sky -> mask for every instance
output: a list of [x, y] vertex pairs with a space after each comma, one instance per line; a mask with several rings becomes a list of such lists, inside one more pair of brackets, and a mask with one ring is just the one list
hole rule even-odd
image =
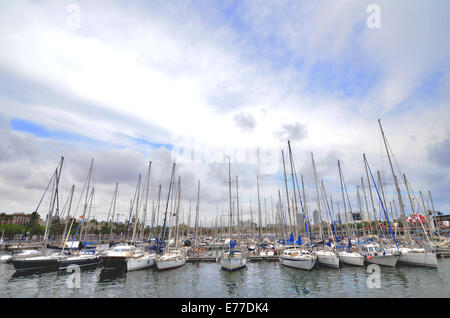
[[[244, 219], [250, 219], [250, 204], [255, 217], [258, 206], [256, 181], [259, 177], [261, 210], [271, 210], [278, 200], [278, 188], [286, 206], [281, 150], [288, 154], [287, 141], [290, 140], [297, 173], [304, 176], [308, 209], [317, 207], [311, 152], [314, 156], [319, 177], [324, 183], [328, 198], [343, 207], [337, 160], [340, 160], [352, 207], [358, 209], [357, 191], [365, 174], [362, 154], [366, 153], [372, 172], [380, 171], [388, 201], [396, 200], [395, 188], [378, 123], [380, 118], [392, 151], [407, 213], [412, 213], [401, 174], [406, 175], [417, 201], [421, 190], [428, 206], [430, 190], [435, 208], [448, 214], [450, 207], [450, 40], [449, 1], [320, 0], [316, 1], [209, 0], [157, 1], [18, 1], [0, 2], [0, 213], [34, 212], [61, 157], [64, 161], [60, 185], [61, 203], [68, 201], [71, 186], [75, 185], [74, 202], [78, 202], [93, 157], [93, 184], [95, 191], [92, 211], [97, 220], [106, 220], [116, 181], [119, 185], [117, 214], [123, 221], [128, 215], [140, 173], [144, 179], [150, 161], [149, 206], [157, 199], [159, 184], [162, 189], [161, 197], [166, 200], [172, 165], [176, 161], [176, 177], [181, 179], [182, 221], [192, 212], [192, 225], [200, 180], [200, 220], [212, 223], [217, 215], [226, 216], [229, 212], [228, 156], [231, 165], [232, 200], [237, 200], [236, 185]], [[44, 218], [48, 210], [48, 197], [38, 211]], [[71, 215], [81, 215], [80, 207], [71, 210]], [[290, 192], [293, 180], [288, 178]]]

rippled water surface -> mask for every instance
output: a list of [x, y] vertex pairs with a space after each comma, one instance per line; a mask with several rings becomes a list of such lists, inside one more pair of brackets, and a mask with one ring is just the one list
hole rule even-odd
[[67, 283], [74, 276], [66, 271], [16, 276], [13, 264], [0, 264], [0, 297], [162, 297], [167, 298], [202, 297], [206, 298], [253, 297], [263, 298], [280, 297], [292, 298], [311, 297], [450, 297], [450, 259], [439, 259], [439, 269], [400, 266], [394, 269], [381, 267], [380, 288], [369, 288], [366, 283], [369, 276], [365, 268], [345, 267], [338, 269], [319, 267], [307, 272], [281, 266], [278, 262], [250, 262], [245, 269], [231, 273], [223, 271], [218, 263], [188, 263], [180, 268], [162, 272], [152, 269], [136, 271], [117, 275], [105, 275], [101, 267], [80, 272], [79, 288], [69, 288]]

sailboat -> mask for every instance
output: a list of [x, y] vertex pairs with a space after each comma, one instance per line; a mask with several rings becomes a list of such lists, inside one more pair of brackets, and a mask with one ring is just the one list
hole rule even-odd
[[[316, 246], [317, 250], [313, 251], [317, 257], [318, 263], [328, 267], [339, 268], [340, 264], [339, 262], [339, 258], [332, 245], [330, 240], [328, 243], [320, 246]], [[321, 208], [319, 191], [317, 171], [315, 165], [313, 157], [313, 153], [311, 153], [312, 160], [315, 179], [317, 199], [319, 214], [321, 214]], [[329, 237], [331, 236], [330, 223], [328, 219], [327, 227]], [[324, 188], [322, 182], [322, 189], [323, 195], [325, 195]]]
[[44, 238], [44, 243], [40, 255], [28, 255], [20, 256], [22, 255], [13, 256], [11, 260], [17, 273], [24, 272], [47, 271], [57, 270], [59, 267], [59, 253], [50, 253], [47, 248], [47, 242], [50, 228], [49, 223], [52, 218], [56, 202], [59, 202], [57, 198], [58, 194], [58, 186], [63, 164], [65, 158], [61, 156], [61, 159], [44, 193], [44, 194], [35, 211], [37, 211], [49, 187], [53, 183], [54, 190], [51, 195], [50, 206], [45, 229]]
[[[299, 245], [294, 245], [283, 249], [279, 257], [279, 260], [282, 265], [299, 269], [305, 270], [309, 270], [313, 269], [318, 259], [318, 257], [315, 252], [302, 248], [301, 247], [302, 243], [300, 235], [296, 243]], [[291, 235], [291, 241], [293, 241], [293, 235]]]
[[[313, 269], [318, 259], [317, 255], [310, 250], [305, 249], [301, 247], [302, 243], [301, 236], [299, 236], [297, 242], [297, 246], [292, 246], [285, 248], [283, 248], [279, 258], [280, 263], [285, 266], [305, 270], [309, 270]], [[294, 193], [295, 203], [296, 201], [296, 196], [294, 178], [297, 182], [297, 189], [298, 187], [298, 180], [296, 180], [296, 174], [290, 144], [288, 140], [289, 154], [291, 166], [291, 170]], [[286, 191], [288, 206], [289, 210], [289, 201], [287, 189], [287, 181], [285, 165], [284, 154], [282, 150], [283, 165], [284, 169]], [[300, 190], [298, 189], [299, 198], [302, 208], [302, 212], [305, 213], [305, 210], [303, 206], [303, 202], [300, 195]], [[292, 233], [289, 241], [293, 242], [295, 240]], [[280, 210], [281, 208], [281, 196], [279, 192], [280, 202]], [[307, 232], [307, 228], [305, 225], [305, 229]]]
[[370, 263], [390, 267], [395, 267], [397, 263], [400, 256], [400, 252], [386, 249], [379, 246], [379, 244], [372, 243], [368, 244], [362, 246], [362, 251], [368, 263]]
[[365, 257], [361, 254], [352, 250], [352, 247], [351, 240], [349, 237], [348, 241], [348, 245], [347, 249], [338, 253], [339, 258], [341, 262], [347, 264], [347, 265], [360, 266], [364, 266], [365, 262]]
[[[178, 181], [177, 195], [177, 199], [175, 203], [176, 207], [176, 214], [171, 215], [176, 217], [176, 228], [175, 247], [170, 247], [168, 243], [162, 254], [157, 256], [155, 262], [158, 270], [165, 270], [177, 268], [182, 266], [186, 264], [187, 259], [187, 255], [183, 249], [178, 248], [178, 216], [180, 201], [180, 177]], [[176, 163], [174, 162], [170, 181], [168, 194], [168, 198], [166, 204], [166, 211], [162, 231], [161, 242], [164, 242], [165, 230], [165, 226], [168, 213], [168, 208], [172, 186]], [[170, 241], [170, 223], [169, 225], [169, 243]], [[170, 217], [170, 222], [172, 219]]]
[[347, 207], [344, 192], [344, 181], [340, 163], [338, 159], [338, 167], [340, 178], [342, 196], [343, 200], [344, 210], [346, 222], [346, 229], [348, 240], [348, 245], [346, 250], [338, 252], [338, 256], [340, 261], [348, 265], [359, 266], [364, 266], [365, 262], [365, 259], [363, 255], [352, 250], [352, 245], [348, 226], [347, 217]]
[[[410, 236], [408, 223], [406, 219], [403, 202], [402, 201], [401, 192], [398, 183], [397, 177], [395, 174], [391, 159], [386, 137], [381, 124], [380, 118], [378, 121], [380, 129], [383, 139], [386, 151], [389, 161], [392, 173], [397, 190], [398, 198], [401, 211], [403, 224], [406, 229], [406, 240], [411, 246], [408, 247], [406, 246], [399, 248], [397, 247], [400, 253], [399, 262], [411, 265], [429, 267], [437, 267], [437, 260], [436, 253], [432, 250], [427, 250], [424, 248], [414, 246], [415, 244], [414, 240]], [[414, 206], [410, 194], [408, 183], [404, 174], [403, 173], [404, 180], [411, 206], [412, 212], [414, 214]], [[425, 227], [423, 228], [425, 235], [426, 235]], [[428, 235], [427, 237], [429, 242]]]
[[236, 242], [232, 240], [232, 235], [231, 231], [232, 227], [232, 211], [231, 188], [231, 176], [230, 157], [229, 160], [229, 199], [230, 203], [229, 224], [229, 247], [228, 251], [223, 253], [220, 263], [221, 263], [221, 268], [225, 270], [232, 271], [240, 269], [246, 267], [247, 261], [246, 254], [241, 251], [233, 250], [235, 246]]
[[[142, 246], [134, 249], [131, 256], [127, 257], [126, 261], [127, 265], [126, 267], [127, 271], [130, 271], [144, 269], [152, 267], [155, 263], [156, 258], [156, 254], [151, 253]], [[143, 191], [146, 190], [144, 209], [143, 225], [145, 225], [145, 221], [147, 209], [148, 201], [148, 194], [150, 183], [150, 178], [151, 160], [148, 167], [146, 182]], [[135, 241], [137, 225], [138, 225], [140, 206], [138, 206], [136, 210], [136, 217], [135, 224], [133, 232], [132, 241], [133, 242]], [[142, 200], [144, 200], [144, 196], [142, 194]]]
[[365, 165], [370, 173], [371, 178], [382, 208], [385, 215], [386, 220], [388, 224], [391, 235], [396, 245], [396, 249], [386, 249], [378, 245], [380, 244], [373, 243], [367, 244], [362, 246], [362, 253], [365, 257], [368, 263], [391, 267], [395, 267], [397, 263], [400, 256], [400, 253], [397, 241], [390, 225], [390, 222], [386, 212], [385, 208], [372, 173], [365, 154], [363, 154]]
[[[140, 173], [137, 185], [133, 200], [131, 201], [130, 214], [124, 239], [122, 243], [115, 245], [101, 254], [101, 258], [104, 263], [104, 269], [124, 272], [135, 270], [148, 268], [154, 265], [156, 256], [144, 250], [144, 247], [138, 247], [134, 245], [126, 243], [126, 239], [134, 207], [136, 202], [135, 224], [131, 241], [134, 241], [135, 234], [138, 221], [139, 211], [139, 194], [141, 178]], [[148, 190], [149, 176], [151, 163], [150, 161], [147, 177], [147, 192]], [[113, 198], [116, 199], [116, 194]]]
[[[80, 200], [85, 190], [86, 196], [85, 194], [84, 210], [79, 223], [75, 234], [69, 246], [68, 238], [75, 220], [73, 219], [69, 228], [58, 259], [59, 266], [59, 270], [67, 269], [70, 265], [75, 265], [81, 268], [89, 268], [97, 266], [102, 262], [96, 250], [88, 249], [78, 249], [80, 241], [76, 241], [79, 230], [82, 224], [89, 206], [89, 216], [91, 211], [95, 188], [93, 186], [89, 193], [94, 159], [92, 159], [91, 162], [88, 175], [80, 198]], [[74, 190], [74, 186], [72, 186], [72, 195]], [[67, 214], [70, 215], [70, 208]]]

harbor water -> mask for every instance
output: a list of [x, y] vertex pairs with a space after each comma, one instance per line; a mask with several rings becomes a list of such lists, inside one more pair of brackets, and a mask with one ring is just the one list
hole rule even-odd
[[248, 297], [263, 298], [348, 297], [450, 297], [450, 259], [438, 259], [438, 269], [417, 267], [401, 266], [394, 268], [381, 267], [377, 285], [368, 284], [369, 276], [378, 274], [368, 273], [366, 267], [343, 267], [339, 269], [327, 268], [318, 266], [311, 271], [305, 271], [284, 267], [277, 262], [262, 261], [248, 263], [245, 269], [234, 272], [227, 272], [221, 269], [219, 263], [188, 263], [180, 268], [160, 272], [153, 268], [119, 274], [107, 274], [101, 266], [93, 269], [69, 272], [65, 271], [22, 275], [17, 275], [12, 264], [0, 263], [0, 298], [31, 297], [85, 297], [108, 298], [126, 297], [149, 298], [244, 298]]

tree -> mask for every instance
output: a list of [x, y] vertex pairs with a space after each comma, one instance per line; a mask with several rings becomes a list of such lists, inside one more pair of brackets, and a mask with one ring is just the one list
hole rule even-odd
[[17, 234], [21, 234], [24, 232], [25, 228], [16, 224], [8, 223], [10, 224], [6, 224], [0, 225], [0, 231], [4, 231], [5, 235], [10, 238]]

